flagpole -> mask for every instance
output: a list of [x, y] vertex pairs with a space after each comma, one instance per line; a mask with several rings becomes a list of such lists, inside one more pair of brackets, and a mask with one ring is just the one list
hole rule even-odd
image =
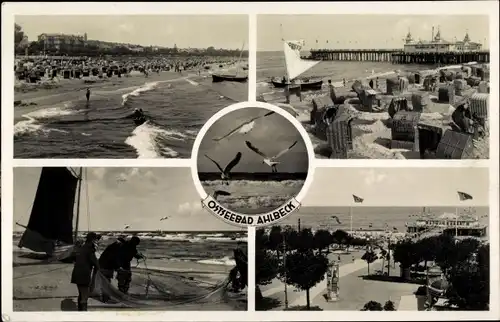
[[284, 295], [285, 299], [284, 300], [286, 309], [288, 308], [288, 304], [287, 287], [287, 281], [286, 262], [286, 238], [284, 233], [283, 235], [283, 265], [284, 281]]
[[353, 214], [352, 216], [353, 209], [352, 209], [353, 207], [351, 206], [349, 211], [350, 215], [350, 233], [352, 236], [353, 232]]

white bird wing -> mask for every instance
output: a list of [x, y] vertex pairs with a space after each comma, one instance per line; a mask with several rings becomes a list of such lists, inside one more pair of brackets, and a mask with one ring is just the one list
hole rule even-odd
[[280, 157], [291, 149], [296, 145], [298, 141], [295, 141], [293, 144], [286, 149], [280, 152], [272, 158], [275, 159], [276, 159]]
[[212, 161], [217, 167], [220, 171], [222, 173], [224, 173], [224, 171], [220, 165], [214, 160], [210, 158], [210, 157], [205, 154], [205, 157]]
[[247, 141], [245, 141], [246, 144], [249, 149], [250, 149], [264, 158], [268, 159], [266, 158], [269, 158], [257, 148], [254, 146], [253, 146], [251, 142]]
[[242, 123], [238, 126], [226, 134], [221, 137], [216, 138], [212, 139], [215, 141], [219, 141], [223, 139], [231, 136], [237, 132], [244, 126], [251, 123], [256, 120], [270, 115], [275, 113], [274, 111], [270, 111], [264, 115], [258, 116], [251, 119]]

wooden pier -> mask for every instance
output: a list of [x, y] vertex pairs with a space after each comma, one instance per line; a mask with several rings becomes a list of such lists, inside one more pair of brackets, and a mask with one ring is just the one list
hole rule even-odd
[[305, 59], [331, 61], [361, 61], [384, 62], [390, 62], [394, 64], [426, 64], [430, 65], [439, 64], [446, 64], [446, 65], [467, 63], [469, 62], [490, 63], [490, 51], [464, 52], [440, 52], [432, 53], [428, 52], [420, 53], [412, 53], [404, 52], [400, 49], [361, 49], [357, 50], [343, 49], [334, 49], [330, 50], [324, 49], [319, 50], [310, 50], [310, 56]]
[[321, 49], [323, 50], [310, 50], [311, 55], [308, 59], [316, 60], [337, 61], [363, 61], [386, 62], [392, 62], [392, 54], [401, 52], [401, 49], [382, 49], [378, 50], [372, 49], [367, 49], [351, 50], [347, 49], [329, 50]]

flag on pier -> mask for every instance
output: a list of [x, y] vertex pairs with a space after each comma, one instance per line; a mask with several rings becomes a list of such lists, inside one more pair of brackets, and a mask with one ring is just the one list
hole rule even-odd
[[357, 203], [361, 203], [365, 200], [364, 199], [355, 195], [353, 195], [354, 202]]
[[472, 200], [474, 198], [471, 195], [464, 192], [459, 191], [457, 192], [459, 197], [460, 201]]

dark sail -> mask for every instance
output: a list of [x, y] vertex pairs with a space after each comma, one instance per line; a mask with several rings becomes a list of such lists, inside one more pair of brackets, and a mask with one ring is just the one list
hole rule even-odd
[[76, 190], [78, 183], [78, 178], [68, 169], [64, 167], [43, 167], [29, 221], [25, 231], [19, 243], [19, 247], [24, 247], [39, 252], [44, 252], [51, 254], [54, 249], [56, 241], [71, 245], [73, 242], [73, 223], [74, 205], [76, 194]]

